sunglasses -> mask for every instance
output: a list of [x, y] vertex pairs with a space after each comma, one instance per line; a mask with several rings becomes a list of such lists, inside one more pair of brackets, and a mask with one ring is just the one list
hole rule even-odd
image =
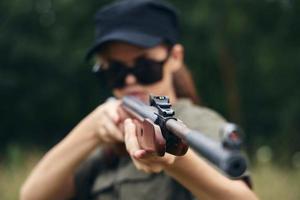
[[145, 85], [149, 85], [157, 82], [161, 80], [163, 76], [163, 68], [164, 64], [168, 58], [162, 61], [155, 61], [155, 60], [143, 57], [140, 57], [135, 60], [134, 66], [130, 67], [123, 63], [122, 62], [113, 60], [109, 61], [107, 69], [102, 69], [100, 65], [95, 65], [93, 70], [99, 77], [99, 78], [107, 83], [110, 88], [116, 88], [120, 89], [126, 86], [125, 79], [130, 74], [134, 75], [138, 83]]

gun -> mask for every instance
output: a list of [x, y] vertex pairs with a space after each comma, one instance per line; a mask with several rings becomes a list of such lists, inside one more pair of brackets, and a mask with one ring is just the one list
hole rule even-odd
[[175, 112], [171, 107], [168, 96], [150, 96], [149, 101], [149, 105], [132, 96], [127, 96], [123, 97], [121, 106], [127, 113], [130, 117], [137, 121], [137, 138], [140, 146], [148, 152], [152, 152], [159, 156], [164, 156], [165, 152], [178, 156], [183, 156], [190, 147], [205, 158], [231, 178], [237, 178], [244, 174], [247, 168], [247, 162], [245, 156], [242, 155], [240, 150], [242, 141], [239, 136], [240, 129], [234, 124], [228, 123], [220, 130], [223, 139], [220, 141], [216, 141], [208, 137], [201, 132], [189, 129], [182, 121], [174, 117]]

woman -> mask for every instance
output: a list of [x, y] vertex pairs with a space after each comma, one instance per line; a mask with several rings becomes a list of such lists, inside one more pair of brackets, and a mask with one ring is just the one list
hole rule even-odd
[[[126, 116], [120, 107], [120, 100], [109, 100], [97, 108], [80, 122], [63, 140], [48, 152], [35, 168], [24, 184], [21, 191], [21, 199], [145, 199], [191, 199], [195, 197], [199, 199], [256, 199], [255, 195], [242, 180], [231, 180], [221, 174], [190, 149], [184, 156], [178, 157], [168, 154], [162, 157], [149, 154], [139, 147], [136, 136], [136, 127], [132, 120]], [[95, 45], [89, 50], [88, 56], [96, 54], [97, 63], [106, 82], [110, 86], [115, 97], [119, 99], [127, 95], [132, 95], [144, 101], [148, 101], [148, 95], [152, 94], [169, 96], [178, 117], [191, 127], [214, 136], [224, 121], [221, 117], [211, 110], [193, 105], [190, 100], [196, 101], [197, 97], [183, 61], [184, 54], [182, 45], [177, 44], [178, 32], [177, 16], [174, 8], [162, 1], [154, 0], [133, 0], [129, 1], [120, 1], [104, 8], [96, 15], [97, 28]], [[190, 99], [181, 99], [185, 97]]]

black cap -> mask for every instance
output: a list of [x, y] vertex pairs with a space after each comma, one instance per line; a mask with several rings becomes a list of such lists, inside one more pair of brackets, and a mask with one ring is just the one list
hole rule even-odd
[[176, 9], [165, 1], [159, 0], [122, 0], [109, 5], [99, 10], [96, 14], [96, 36], [94, 45], [87, 51], [86, 59], [89, 59], [95, 52], [100, 51], [104, 44], [111, 41], [120, 41], [135, 45], [142, 47], [149, 48], [157, 45], [163, 42], [172, 45], [177, 42], [179, 35], [179, 29], [177, 13]]

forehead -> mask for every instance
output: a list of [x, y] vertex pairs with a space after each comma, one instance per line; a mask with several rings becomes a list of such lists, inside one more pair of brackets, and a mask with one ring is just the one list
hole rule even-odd
[[167, 52], [167, 46], [162, 44], [156, 46], [151, 48], [144, 48], [126, 43], [122, 42], [114, 42], [107, 44], [107, 45], [104, 50], [100, 53], [97, 55], [101, 58], [107, 60], [113, 59], [114, 60], [129, 61], [141, 56], [146, 56], [152, 58], [156, 58], [160, 59], [160, 57], [164, 57]]

